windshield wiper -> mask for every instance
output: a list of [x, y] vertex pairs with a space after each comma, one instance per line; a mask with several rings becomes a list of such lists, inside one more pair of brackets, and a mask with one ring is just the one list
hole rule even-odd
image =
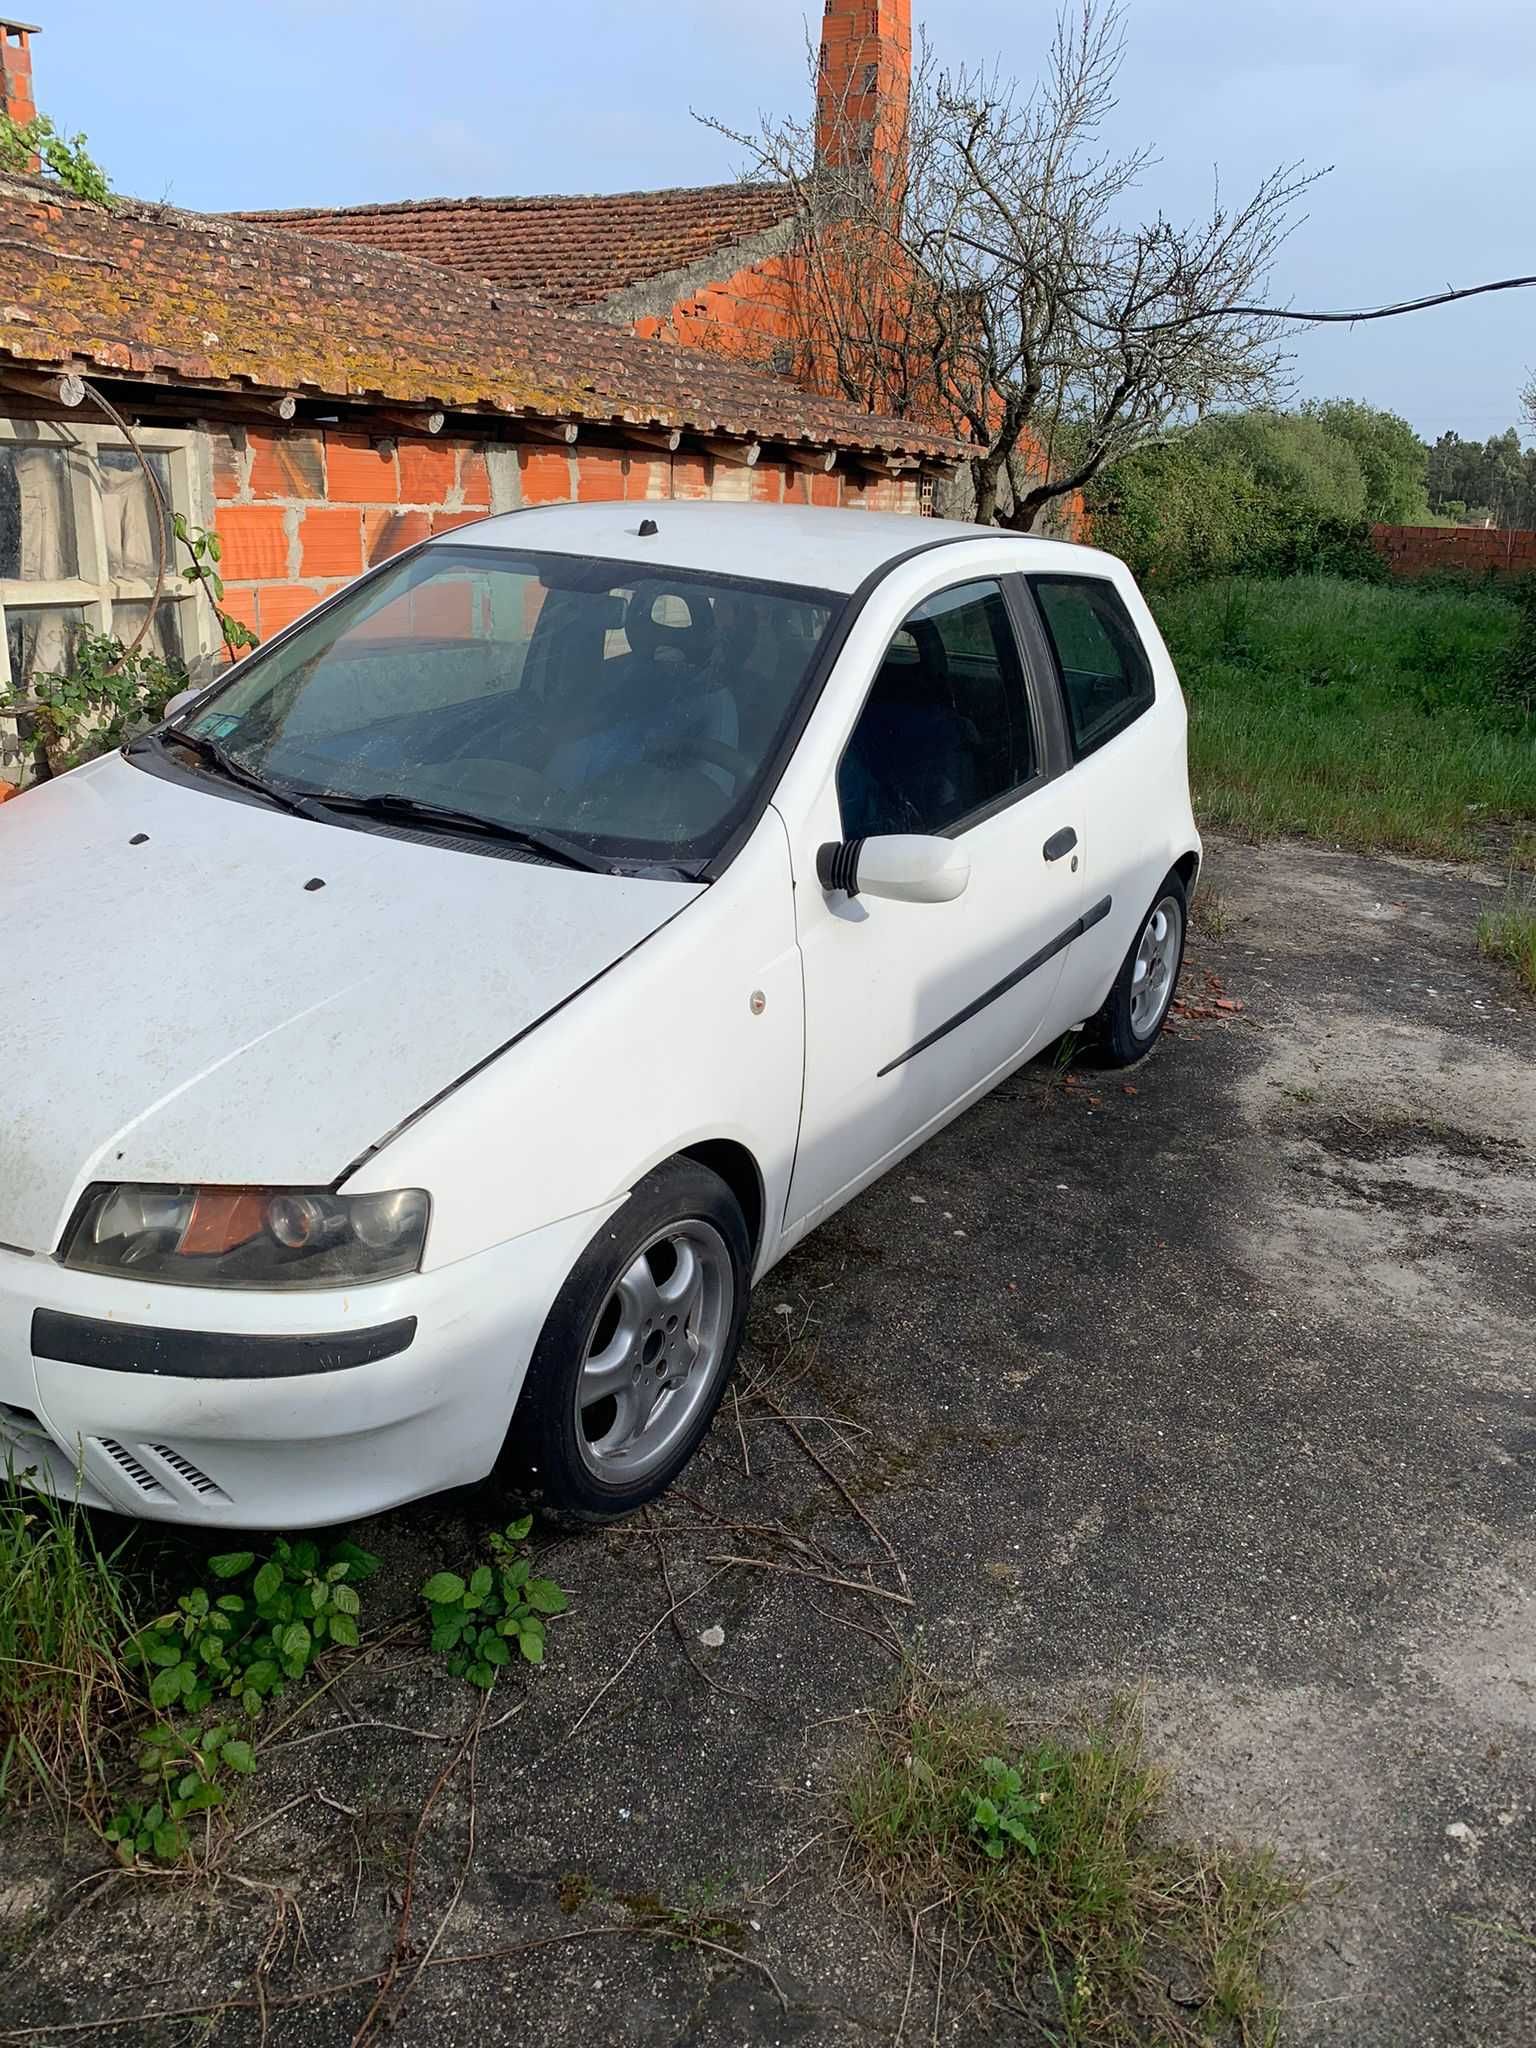
[[556, 836], [506, 823], [479, 813], [430, 802], [401, 793], [384, 791], [365, 794], [325, 793], [314, 800], [328, 812], [352, 814], [434, 830], [475, 834], [516, 845], [561, 865], [604, 875], [615, 872], [615, 862]]
[[328, 822], [325, 809], [311, 798], [267, 780], [235, 759], [219, 742], [208, 736], [177, 728], [167, 728], [143, 736], [142, 740], [130, 743], [130, 749], [150, 742], [161, 749], [174, 745], [190, 752], [230, 782], [262, 796], [271, 803], [293, 814], [317, 822]]

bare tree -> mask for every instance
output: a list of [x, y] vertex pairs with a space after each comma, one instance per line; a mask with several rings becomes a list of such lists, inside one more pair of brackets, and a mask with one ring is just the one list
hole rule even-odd
[[782, 182], [799, 219], [794, 258], [800, 375], [859, 404], [946, 427], [977, 446], [970, 463], [975, 518], [1028, 529], [1050, 504], [1083, 488], [1104, 464], [1178, 420], [1213, 406], [1273, 402], [1286, 388], [1285, 315], [1256, 305], [1301, 197], [1319, 174], [1281, 165], [1236, 207], [1216, 196], [1205, 218], [1180, 226], [1161, 214], [1136, 222], [1132, 198], [1153, 160], [1146, 149], [1116, 156], [1102, 141], [1124, 55], [1124, 0], [1067, 0], [1040, 82], [1028, 93], [994, 70], [945, 71], [920, 50], [902, 132], [872, 150], [867, 133], [831, 150], [814, 120], [768, 120], [751, 136], [711, 122], [746, 151], [748, 177]]
[[1532, 372], [1520, 394], [1520, 401], [1523, 418], [1529, 427], [1536, 431], [1536, 372]]

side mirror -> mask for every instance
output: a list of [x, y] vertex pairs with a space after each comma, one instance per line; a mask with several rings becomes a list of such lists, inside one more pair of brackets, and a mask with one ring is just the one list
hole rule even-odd
[[192, 687], [180, 691], [168, 700], [161, 714], [163, 720], [170, 721], [176, 718], [194, 702], [202, 693], [202, 687]]
[[822, 887], [830, 892], [840, 890], [852, 897], [861, 893], [896, 901], [928, 903], [951, 901], [963, 893], [969, 881], [969, 862], [954, 841], [930, 835], [883, 835], [864, 839], [823, 844], [817, 852], [817, 874]]

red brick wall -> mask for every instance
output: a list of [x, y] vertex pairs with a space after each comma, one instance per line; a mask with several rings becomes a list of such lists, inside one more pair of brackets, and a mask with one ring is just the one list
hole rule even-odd
[[484, 516], [492, 507], [491, 461], [498, 471], [497, 509], [540, 504], [686, 498], [846, 506], [917, 514], [920, 508], [916, 480], [839, 471], [830, 474], [764, 459], [750, 468], [698, 454], [545, 445], [487, 448], [466, 440], [401, 438], [393, 444], [335, 430], [300, 426], [209, 432], [226, 609], [266, 640], [365, 568], [428, 536]]
[[226, 608], [265, 640], [370, 565], [431, 534], [484, 515], [492, 505], [485, 451], [471, 442], [442, 439], [373, 443], [365, 437], [336, 430], [298, 426], [210, 433]]
[[780, 346], [794, 347], [799, 326], [795, 312], [796, 280], [793, 267], [775, 256], [753, 264], [674, 303], [665, 317], [645, 316], [633, 322], [636, 334], [743, 359], [756, 364], [771, 365]]
[[520, 503], [531, 505], [570, 501], [704, 499], [845, 506], [915, 513], [919, 508], [915, 481], [806, 470], [764, 458], [752, 467], [685, 452], [656, 454], [579, 448], [519, 450]]
[[1494, 574], [1536, 574], [1536, 531], [1465, 528], [1412, 527], [1376, 525], [1371, 528], [1372, 543], [1394, 576], [1413, 577], [1439, 572], [1479, 577]]

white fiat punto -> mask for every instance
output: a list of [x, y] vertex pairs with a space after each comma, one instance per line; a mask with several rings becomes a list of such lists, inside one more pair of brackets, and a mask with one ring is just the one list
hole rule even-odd
[[597, 1516], [634, 1509], [668, 1485], [706, 1433], [736, 1359], [750, 1286], [816, 1225], [1064, 1029], [1092, 1019], [1105, 1060], [1129, 1064], [1152, 1048], [1174, 990], [1200, 850], [1187, 792], [1185, 707], [1167, 651], [1127, 568], [1095, 550], [957, 524], [831, 511], [669, 502], [526, 510], [432, 541], [366, 575], [128, 746], [0, 807], [0, 916], [6, 984], [0, 1087], [0, 1459], [89, 1504], [186, 1523], [292, 1526], [346, 1519], [487, 1474], [506, 1445], [553, 1503]]

